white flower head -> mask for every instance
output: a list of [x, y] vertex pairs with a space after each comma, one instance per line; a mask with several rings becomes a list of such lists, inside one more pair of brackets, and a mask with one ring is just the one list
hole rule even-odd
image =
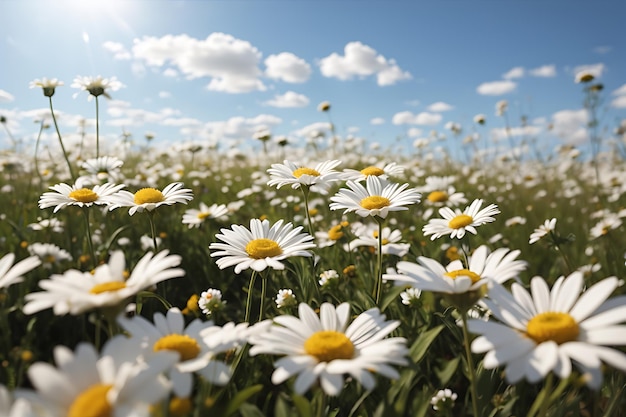
[[42, 243], [36, 242], [28, 246], [29, 253], [38, 257], [42, 262], [43, 268], [51, 268], [54, 266], [59, 264], [64, 261], [70, 261], [73, 259], [70, 253], [67, 251], [54, 244], [48, 243]]
[[343, 169], [343, 180], [349, 180], [357, 182], [365, 181], [368, 176], [376, 176], [386, 180], [390, 177], [398, 177], [404, 174], [405, 167], [394, 162], [386, 164], [372, 165], [360, 170], [350, 169]]
[[125, 86], [115, 77], [105, 78], [99, 76], [95, 77], [85, 76], [77, 76], [74, 80], [71, 86], [73, 88], [77, 88], [89, 92], [89, 99], [102, 95], [110, 99], [109, 91], [116, 91]]
[[46, 192], [39, 198], [39, 208], [42, 209], [50, 207], [54, 207], [54, 213], [65, 207], [73, 205], [81, 207], [90, 207], [93, 205], [108, 205], [112, 204], [111, 197], [115, 195], [126, 185], [122, 184], [117, 185], [109, 183], [93, 186], [93, 188], [85, 187], [83, 181], [79, 180], [72, 186], [62, 183], [49, 187], [55, 192]]
[[277, 308], [281, 308], [293, 306], [297, 304], [296, 296], [291, 289], [280, 289], [276, 296], [275, 301]]
[[544, 224], [541, 225], [533, 231], [534, 232], [530, 235], [529, 244], [535, 243], [547, 235], [555, 230], [556, 226], [557, 219], [555, 217], [551, 219], [545, 220]]
[[283, 260], [293, 256], [302, 256], [309, 257], [313, 254], [308, 250], [315, 247], [312, 236], [307, 233], [302, 233], [303, 227], [298, 225], [295, 229], [291, 223], [284, 224], [282, 219], [270, 226], [269, 220], [250, 219], [250, 229], [240, 225], [233, 225], [231, 229], [221, 229], [221, 233], [215, 237], [223, 242], [210, 243], [209, 249], [218, 251], [211, 253], [211, 257], [220, 257], [216, 262], [219, 268], [223, 269], [235, 265], [235, 273], [239, 273], [244, 270], [250, 268], [258, 272], [262, 271], [269, 267], [280, 270], [284, 269]]
[[284, 164], [272, 164], [270, 169], [266, 170], [270, 175], [270, 179], [267, 184], [279, 188], [286, 185], [290, 185], [293, 189], [297, 189], [301, 187], [310, 187], [312, 191], [325, 194], [332, 183], [341, 180], [341, 173], [334, 169], [342, 162], [338, 160], [330, 160], [316, 164], [314, 168], [301, 165], [285, 159]]
[[321, 287], [325, 287], [332, 286], [339, 280], [339, 275], [337, 271], [333, 269], [329, 270], [327, 270], [322, 272], [319, 276], [320, 278], [318, 282]]
[[433, 407], [434, 411], [447, 410], [452, 410], [454, 403], [458, 397], [458, 394], [454, 393], [449, 389], [447, 388], [443, 390], [439, 390], [435, 396], [431, 398], [430, 402]]
[[187, 224], [189, 228], [198, 228], [209, 219], [223, 219], [227, 217], [229, 211], [226, 205], [222, 204], [212, 204], [210, 207], [201, 201], [198, 209], [189, 209], [183, 214], [182, 223]]
[[385, 338], [399, 325], [399, 321], [387, 321], [376, 307], [360, 314], [350, 323], [350, 304], [343, 303], [336, 307], [328, 303], [322, 303], [319, 316], [306, 303], [301, 303], [298, 310], [299, 317], [284, 315], [273, 318], [273, 324], [269, 320], [258, 324], [263, 331], [258, 331], [251, 334], [249, 341], [252, 345], [249, 354], [253, 356], [261, 354], [284, 355], [274, 363], [275, 369], [271, 379], [274, 384], [279, 384], [296, 375], [294, 389], [296, 393], [303, 394], [318, 380], [325, 393], [334, 396], [340, 394], [344, 384], [344, 375], [350, 375], [367, 390], [374, 389], [376, 381], [372, 373], [377, 373], [388, 378], [395, 379], [399, 377], [399, 372], [390, 365], [404, 365], [408, 363], [405, 357], [408, 352], [405, 339], [398, 337]]
[[204, 315], [212, 315], [216, 311], [223, 308], [226, 303], [226, 301], [222, 299], [222, 292], [218, 289], [210, 288], [201, 293], [198, 302], [198, 306]]
[[411, 287], [400, 293], [401, 300], [402, 304], [410, 306], [411, 305], [418, 304], [420, 303], [421, 291], [419, 288]]
[[143, 188], [134, 193], [123, 190], [110, 197], [111, 203], [108, 210], [113, 210], [120, 207], [130, 207], [129, 211], [129, 215], [133, 215], [137, 212], [152, 211], [163, 205], [172, 205], [178, 203], [186, 204], [193, 199], [192, 189], [182, 188], [184, 183], [174, 182], [165, 187], [162, 191], [152, 187]]
[[467, 232], [477, 234], [476, 227], [495, 221], [494, 215], [501, 213], [495, 204], [491, 204], [486, 207], [481, 209], [483, 203], [483, 199], [476, 199], [467, 207], [462, 212], [458, 209], [453, 210], [448, 207], [443, 207], [438, 210], [442, 218], [440, 219], [431, 219], [423, 228], [424, 236], [432, 235], [431, 240], [447, 235], [451, 237], [460, 239], [464, 237]]
[[15, 256], [13, 253], [9, 253], [0, 258], [0, 289], [8, 287], [12, 285], [23, 281], [23, 275], [31, 271], [40, 265], [41, 265], [41, 260], [36, 256], [31, 256], [14, 264]]
[[49, 79], [45, 77], [41, 79], [36, 79], [30, 82], [29, 87], [34, 88], [38, 87], [42, 88], [44, 96], [48, 97], [52, 97], [54, 95], [56, 87], [64, 85], [64, 83], [55, 78]]

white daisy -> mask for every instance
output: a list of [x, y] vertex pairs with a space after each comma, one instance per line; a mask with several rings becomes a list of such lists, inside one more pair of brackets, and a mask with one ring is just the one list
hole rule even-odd
[[267, 184], [279, 188], [286, 185], [291, 185], [292, 189], [297, 189], [303, 186], [308, 187], [313, 191], [325, 194], [327, 190], [332, 182], [341, 180], [341, 173], [334, 169], [342, 162], [338, 160], [330, 160], [316, 164], [314, 168], [307, 167], [287, 160], [282, 164], [272, 164], [270, 169], [266, 170], [270, 175], [270, 179]]
[[468, 259], [467, 269], [460, 260], [453, 261], [445, 267], [435, 260], [424, 256], [418, 257], [418, 263], [403, 261], [397, 263], [396, 268], [398, 273], [384, 274], [382, 279], [399, 281], [401, 285], [408, 284], [423, 291], [427, 291], [456, 294], [479, 290], [482, 286], [490, 281], [503, 283], [511, 279], [516, 279], [519, 273], [526, 268], [527, 262], [515, 259], [520, 253], [519, 249], [511, 251], [505, 248], [500, 248], [490, 252], [487, 246], [483, 245], [476, 249]]
[[400, 293], [401, 300], [402, 304], [410, 306], [411, 305], [420, 305], [421, 290], [417, 288], [411, 287]]
[[590, 388], [599, 389], [602, 378], [602, 361], [626, 373], [626, 354], [606, 346], [626, 346], [626, 334], [624, 325], [626, 306], [626, 297], [622, 296], [607, 300], [611, 293], [623, 283], [614, 276], [604, 279], [584, 291], [584, 277], [582, 272], [576, 271], [567, 277], [561, 276], [550, 289], [542, 277], [534, 277], [531, 281], [530, 292], [517, 283], [513, 283], [510, 293], [500, 285], [494, 285], [484, 301], [496, 321], [470, 320], [468, 324], [471, 332], [481, 335], [472, 342], [471, 348], [474, 353], [486, 353], [483, 363], [486, 370], [505, 365], [506, 380], [513, 384], [524, 378], [534, 384], [552, 371], [561, 378], [568, 378], [572, 369], [572, 362], [582, 371]]
[[430, 403], [435, 411], [451, 411], [458, 396], [459, 395], [447, 388], [443, 390], [439, 390], [435, 396], [431, 398]]
[[253, 345], [250, 350], [250, 356], [261, 354], [286, 355], [275, 362], [275, 369], [270, 380], [275, 384], [280, 384], [296, 374], [294, 391], [299, 394], [304, 394], [318, 379], [323, 390], [329, 395], [336, 396], [341, 392], [344, 384], [344, 375], [349, 374], [368, 390], [373, 389], [376, 382], [372, 373], [377, 373], [389, 378], [396, 379], [400, 374], [390, 365], [404, 365], [408, 363], [405, 357], [408, 352], [405, 339], [400, 337], [384, 338], [399, 326], [399, 321], [387, 321], [376, 307], [359, 314], [349, 325], [350, 307], [349, 303], [343, 303], [336, 307], [328, 303], [321, 304], [319, 317], [308, 304], [300, 303], [299, 308], [299, 318], [289, 315], [278, 316], [273, 319], [273, 325], [268, 325], [267, 321], [259, 324], [264, 330], [251, 335], [249, 342]]
[[9, 391], [4, 385], [0, 385], [0, 416], [5, 417], [42, 417], [41, 414], [35, 412], [31, 404], [25, 398], [15, 398], [14, 393]]
[[134, 193], [123, 190], [111, 197], [112, 204], [109, 207], [109, 211], [121, 207], [130, 207], [129, 211], [129, 215], [133, 215], [137, 212], [152, 211], [162, 205], [170, 205], [178, 203], [186, 204], [193, 199], [192, 189], [182, 188], [184, 183], [174, 182], [165, 187], [162, 191], [154, 188], [143, 188]]
[[383, 165], [376, 166], [369, 166], [360, 170], [350, 169], [343, 169], [342, 179], [347, 180], [358, 182], [364, 181], [369, 176], [375, 176], [386, 180], [390, 177], [398, 177], [403, 176], [405, 167], [394, 162]]
[[59, 264], [64, 261], [70, 261], [73, 259], [70, 253], [67, 251], [54, 244], [48, 243], [42, 243], [36, 242], [28, 246], [29, 253], [38, 257], [42, 262], [43, 268], [51, 268]]
[[117, 251], [112, 254], [108, 263], [98, 266], [92, 273], [71, 269], [61, 275], [53, 274], [49, 279], [41, 280], [38, 285], [45, 291], [29, 293], [25, 297], [26, 303], [23, 309], [25, 314], [32, 314], [52, 307], [55, 315], [61, 315], [70, 314], [77, 315], [96, 308], [125, 306], [128, 299], [139, 292], [167, 279], [180, 277], [185, 274], [184, 270], [175, 267], [181, 263], [181, 257], [177, 255], [169, 255], [167, 249], [155, 255], [148, 253], [135, 265], [129, 278], [125, 280], [125, 260], [123, 252]]
[[471, 204], [462, 211], [458, 209], [453, 210], [448, 207], [443, 207], [439, 209], [439, 214], [444, 218], [440, 219], [432, 219], [422, 228], [425, 236], [431, 235], [431, 241], [448, 234], [451, 238], [464, 238], [466, 232], [477, 234], [476, 227], [495, 221], [494, 215], [501, 213], [495, 204], [491, 204], [481, 210], [483, 199], [476, 199]]
[[41, 265], [41, 260], [36, 256], [31, 256], [14, 264], [15, 256], [13, 253], [8, 253], [0, 259], [0, 289], [8, 287], [12, 285], [23, 281], [23, 275]]
[[284, 269], [284, 265], [281, 261], [293, 256], [313, 256], [308, 250], [315, 247], [312, 236], [307, 233], [302, 233], [303, 227], [298, 225], [295, 229], [291, 223], [284, 224], [282, 219], [278, 221], [271, 227], [269, 220], [250, 219], [250, 229], [240, 225], [232, 225], [232, 230], [226, 229], [221, 229], [221, 233], [215, 237], [223, 242], [210, 243], [209, 249], [218, 251], [211, 253], [211, 257], [222, 257], [216, 261], [219, 268], [223, 269], [235, 265], [235, 273], [239, 273], [244, 270], [250, 268], [256, 271], [262, 271], [269, 267], [280, 270]]
[[120, 170], [124, 162], [116, 157], [112, 156], [101, 156], [101, 157], [89, 159], [81, 164], [81, 168], [87, 172], [78, 179], [90, 184], [98, 184], [104, 182], [119, 182], [123, 176]]
[[[401, 257], [407, 254], [410, 248], [410, 243], [401, 243], [402, 237], [402, 232], [397, 229], [392, 229], [388, 227], [382, 227], [382, 253], [386, 255], [393, 255]], [[360, 247], [365, 246], [377, 251], [378, 245], [378, 240], [379, 228], [377, 224], [370, 224], [366, 226], [364, 225], [353, 232], [358, 237], [344, 246], [345, 251], [355, 250]]]
[[41, 79], [36, 79], [30, 82], [29, 88], [34, 88], [39, 87], [43, 89], [44, 96], [48, 97], [52, 97], [54, 95], [56, 87], [64, 85], [63, 82], [55, 78], [49, 79], [45, 77]]
[[297, 304], [296, 296], [291, 289], [280, 289], [276, 295], [275, 302], [278, 308], [288, 307], [293, 306]]
[[79, 344], [74, 351], [62, 346], [55, 347], [54, 356], [57, 367], [48, 363], [38, 362], [31, 365], [28, 370], [29, 379], [36, 391], [32, 393], [21, 393], [25, 398], [38, 408], [45, 410], [45, 415], [51, 417], [120, 416], [146, 417], [150, 416], [150, 407], [168, 396], [171, 384], [160, 374], [176, 360], [176, 355], [162, 352], [146, 361], [137, 361], [138, 347], [123, 336], [117, 336], [107, 342], [99, 355], [92, 345], [85, 343]]
[[201, 293], [197, 303], [201, 311], [206, 315], [210, 315], [214, 313], [218, 310], [223, 308], [226, 303], [226, 301], [222, 299], [222, 292], [217, 289], [210, 288]]
[[468, 203], [464, 193], [458, 192], [452, 183], [457, 179], [452, 176], [428, 176], [425, 181], [425, 185], [417, 188], [418, 190], [426, 195], [424, 202], [434, 206], [440, 206], [444, 205], [456, 207], [457, 205]]
[[98, 205], [108, 205], [112, 203], [111, 197], [126, 186], [123, 184], [114, 185], [116, 184], [107, 183], [100, 185], [96, 185], [92, 188], [85, 187], [83, 181], [77, 181], [73, 186], [63, 183], [57, 184], [49, 188], [55, 192], [46, 192], [39, 198], [39, 208], [42, 209], [50, 207], [54, 207], [54, 213], [67, 206], [74, 205], [81, 207], [90, 207], [95, 204]]
[[353, 212], [362, 217], [373, 216], [377, 216], [383, 219], [386, 218], [389, 212], [409, 210], [407, 205], [415, 204], [420, 202], [421, 195], [415, 188], [407, 189], [410, 184], [404, 184], [390, 183], [375, 176], [367, 176], [365, 187], [358, 182], [348, 181], [347, 185], [349, 189], [343, 188], [331, 198], [332, 203], [329, 206], [331, 210], [344, 209], [344, 213]]
[[319, 231], [315, 232], [315, 237], [317, 241], [317, 247], [320, 248], [329, 247], [335, 245], [335, 243], [344, 237], [345, 233], [342, 229], [346, 228], [350, 224], [344, 221], [337, 224], [335, 224], [327, 231]]
[[38, 231], [42, 231], [47, 230], [51, 231], [55, 233], [63, 233], [65, 229], [64, 228], [65, 225], [64, 222], [54, 217], [47, 219], [43, 219], [39, 217], [35, 223], [31, 223], [27, 225], [31, 230]]
[[223, 204], [213, 204], [209, 206], [202, 202], [200, 202], [199, 209], [189, 209], [183, 214], [182, 223], [187, 224], [189, 228], [198, 228], [208, 219], [216, 219], [225, 218], [229, 212], [227, 206]]
[[190, 396], [193, 388], [193, 372], [201, 372], [212, 384], [223, 385], [227, 384], [230, 379], [230, 368], [223, 362], [215, 359], [216, 355], [235, 346], [233, 345], [224, 346], [219, 350], [211, 349], [201, 336], [201, 332], [214, 326], [212, 321], [203, 321], [199, 319], [195, 319], [186, 326], [183, 314], [178, 308], [170, 308], [165, 315], [159, 312], [155, 313], [152, 322], [141, 316], [127, 318], [123, 315], [118, 316], [118, 322], [122, 328], [128, 332], [132, 341], [142, 347], [142, 358], [150, 358], [155, 352], [168, 351], [177, 353], [178, 359], [168, 371], [169, 378], [172, 382], [174, 394], [178, 397], [185, 398]]
[[107, 93], [110, 91], [116, 91], [125, 86], [115, 77], [105, 78], [99, 76], [95, 77], [85, 76], [77, 76], [74, 80], [71, 86], [73, 88], [77, 88], [86, 91], [90, 94], [88, 98], [89, 100], [93, 97], [97, 97], [103, 95], [110, 100], [111, 96]]
[[530, 235], [529, 244], [535, 243], [547, 235], [551, 232], [555, 230], [557, 219], [555, 218], [545, 220], [544, 224], [535, 229], [534, 232]]

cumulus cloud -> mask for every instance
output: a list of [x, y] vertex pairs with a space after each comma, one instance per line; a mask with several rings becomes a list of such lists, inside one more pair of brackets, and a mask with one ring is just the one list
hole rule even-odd
[[522, 136], [537, 136], [542, 132], [542, 128], [539, 126], [528, 125], [526, 126], [522, 126], [507, 128], [494, 128], [490, 130], [492, 140], [497, 141], [503, 140], [511, 136], [515, 137]]
[[330, 134], [330, 124], [326, 122], [316, 122], [305, 126], [293, 132], [294, 135], [297, 136], [307, 138], [315, 137], [319, 135], [324, 136]]
[[519, 78], [521, 78], [525, 75], [525, 71], [523, 67], [517, 67], [513, 68], [506, 73], [502, 75], [503, 78], [507, 80]]
[[262, 114], [252, 118], [245, 118], [241, 116], [232, 117], [224, 121], [212, 121], [205, 124], [204, 127], [205, 133], [211, 138], [215, 138], [220, 140], [224, 139], [241, 140], [252, 138], [255, 132], [266, 129], [271, 130], [271, 127], [282, 123], [282, 119], [272, 115]]
[[8, 92], [4, 90], [0, 89], [0, 102], [11, 102], [15, 99], [13, 95]]
[[453, 109], [454, 107], [444, 102], [436, 102], [427, 107], [427, 110], [431, 112], [443, 112], [448, 111]]
[[385, 124], [385, 119], [384, 119], [380, 117], [375, 117], [370, 120], [370, 124], [373, 125], [380, 125]]
[[588, 115], [586, 109], [582, 109], [578, 110], [562, 110], [555, 113], [552, 116], [553, 133], [561, 138], [568, 144], [579, 144], [585, 141], [588, 137], [586, 128], [588, 119]]
[[422, 112], [416, 115], [409, 111], [403, 111], [395, 114], [392, 119], [392, 123], [395, 125], [409, 124], [420, 125], [425, 125], [429, 126], [438, 124], [442, 119], [441, 114], [436, 113]]
[[622, 86], [615, 90], [614, 90], [612, 94], [617, 96], [626, 95], [626, 84], [623, 84]]
[[544, 77], [546, 78], [551, 77], [555, 77], [556, 75], [556, 69], [555, 65], [544, 65], [539, 67], [529, 70], [530, 75], [537, 77]]
[[626, 95], [622, 95], [617, 97], [611, 101], [611, 106], [615, 108], [626, 108]]
[[271, 55], [266, 58], [264, 62], [267, 67], [265, 72], [267, 77], [290, 83], [302, 83], [308, 80], [312, 72], [309, 64], [304, 60], [291, 53], [285, 52], [276, 55]]
[[114, 58], [118, 60], [129, 60], [132, 58], [132, 54], [127, 50], [123, 44], [117, 42], [107, 41], [102, 44], [104, 49], [112, 53]]
[[407, 80], [412, 78], [410, 73], [401, 69], [393, 59], [388, 59], [378, 53], [372, 48], [359, 42], [349, 42], [344, 48], [344, 55], [333, 53], [326, 57], [321, 59], [319, 63], [322, 74], [327, 77], [337, 78], [341, 80], [349, 80], [355, 77], [364, 77], [376, 75], [378, 86], [389, 86], [403, 80]]
[[173, 95], [170, 92], [166, 91], [160, 91], [158, 94], [159, 98], [164, 98], [162, 99], [169, 98]]
[[264, 104], [274, 107], [285, 108], [304, 107], [309, 104], [309, 99], [304, 95], [292, 91], [288, 91], [281, 95], [277, 95], [272, 99], [265, 102]]
[[263, 91], [267, 88], [259, 78], [263, 74], [258, 65], [262, 54], [252, 45], [248, 42], [220, 32], [213, 32], [205, 39], [198, 39], [185, 35], [167, 35], [160, 37], [145, 36], [140, 39], [135, 39], [132, 51], [134, 57], [150, 66], [157, 67], [173, 68], [183, 74], [189, 79], [204, 78], [211, 78], [207, 88], [211, 90], [232, 93], [241, 93], [253, 91]]
[[503, 95], [514, 91], [517, 85], [515, 82], [508, 80], [499, 81], [487, 82], [480, 84], [477, 88], [477, 92], [482, 95], [486, 95], [495, 96]]

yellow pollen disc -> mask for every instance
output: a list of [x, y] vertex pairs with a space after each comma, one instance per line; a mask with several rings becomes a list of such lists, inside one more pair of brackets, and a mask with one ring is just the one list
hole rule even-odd
[[364, 208], [369, 210], [376, 209], [380, 209], [386, 207], [390, 205], [390, 200], [384, 197], [380, 196], [370, 196], [365, 198], [360, 201], [360, 205]]
[[74, 400], [70, 406], [68, 412], [67, 417], [113, 417], [113, 410], [106, 397], [106, 395], [112, 386], [108, 384], [97, 384], [88, 388], [79, 394]]
[[541, 343], [550, 340], [560, 344], [570, 341], [576, 340], [579, 334], [579, 328], [578, 324], [573, 317], [566, 313], [556, 312], [546, 312], [537, 315], [528, 321], [526, 334], [537, 343]]
[[386, 245], [389, 244], [389, 240], [384, 238], [382, 240], [382, 245]]
[[156, 189], [152, 188], [144, 188], [137, 191], [134, 196], [134, 200], [135, 204], [155, 203], [162, 202], [164, 199], [162, 192]]
[[450, 278], [455, 279], [460, 276], [465, 276], [470, 278], [472, 282], [473, 283], [474, 283], [478, 282], [481, 278], [479, 275], [467, 269], [462, 269], [458, 270], [452, 271], [446, 273], [445, 275]]
[[448, 226], [453, 229], [458, 229], [469, 225], [474, 221], [472, 217], [468, 215], [464, 214], [462, 214], [457, 216], [450, 220]]
[[84, 188], [80, 188], [82, 189], [75, 190], [69, 193], [69, 197], [77, 201], [84, 203], [90, 203], [96, 201], [99, 196], [90, 189]]
[[339, 359], [351, 359], [354, 354], [354, 346], [349, 338], [345, 334], [330, 330], [316, 332], [307, 339], [304, 344], [304, 349], [306, 353], [317, 358], [321, 362], [328, 362]]
[[319, 172], [314, 169], [303, 167], [296, 169], [293, 173], [294, 177], [298, 178], [302, 176], [303, 175], [318, 176], [322, 175]]
[[368, 166], [370, 167], [365, 168], [360, 171], [363, 175], [368, 176], [379, 176], [384, 174], [384, 170], [380, 168], [373, 166]]
[[340, 230], [342, 230], [342, 226], [340, 225], [336, 225], [331, 228], [328, 232], [328, 238], [331, 240], [336, 240], [334, 241], [341, 239], [344, 235], [344, 233]]
[[161, 338], [154, 344], [153, 348], [154, 352], [163, 350], [174, 351], [180, 353], [180, 361], [186, 361], [197, 357], [201, 350], [197, 341], [188, 335], [174, 334], [170, 334]]
[[257, 259], [262, 259], [277, 256], [282, 254], [283, 252], [281, 248], [278, 243], [270, 239], [264, 238], [256, 239], [251, 241], [247, 244], [245, 249], [247, 254], [252, 258]]
[[433, 191], [428, 195], [427, 199], [431, 202], [443, 202], [447, 201], [449, 196], [446, 192], [442, 191]]
[[211, 213], [207, 212], [200, 212], [199, 214], [198, 212], [197, 218], [203, 220], [211, 215]]
[[189, 398], [173, 397], [169, 403], [169, 415], [172, 417], [180, 417], [184, 416], [188, 414], [192, 411], [192, 403]]
[[111, 281], [103, 283], [93, 286], [90, 290], [90, 294], [99, 294], [105, 292], [117, 291], [126, 287], [126, 283], [119, 281]]
[[55, 263], [56, 261], [56, 257], [53, 255], [46, 255], [44, 259], [44, 262], [49, 263]]

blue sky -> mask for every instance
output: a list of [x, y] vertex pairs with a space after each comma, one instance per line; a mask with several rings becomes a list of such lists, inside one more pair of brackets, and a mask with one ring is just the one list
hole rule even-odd
[[[351, 135], [382, 146], [411, 147], [415, 140], [432, 138], [432, 131], [447, 137], [446, 146], [475, 131], [492, 139], [501, 138], [506, 119], [495, 115], [496, 103], [505, 99], [509, 105], [507, 118], [514, 135], [523, 115], [529, 119], [528, 133], [552, 144], [560, 142], [584, 143], [585, 136], [582, 86], [574, 82], [575, 73], [584, 68], [595, 72], [604, 86], [601, 121], [610, 133], [626, 115], [626, 38], [623, 27], [626, 5], [621, 1], [307, 1], [238, 1], [80, 0], [70, 1], [0, 0], [0, 115], [5, 116], [11, 133], [26, 144], [33, 143], [38, 128], [32, 121], [46, 112], [48, 102], [39, 89], [28, 89], [31, 80], [44, 77], [63, 80], [53, 99], [61, 115], [62, 132], [69, 136], [77, 131], [78, 119], [87, 118], [92, 126], [96, 107], [70, 85], [77, 76], [117, 77], [125, 86], [112, 94], [112, 100], [101, 101], [102, 134], [113, 142], [126, 130], [140, 144], [146, 132], [154, 133], [156, 142], [218, 142], [222, 146], [258, 146], [252, 138], [254, 132], [267, 128], [274, 137], [285, 135], [294, 143], [304, 144], [311, 131], [324, 130], [330, 117], [340, 137]], [[447, 127], [451, 121], [460, 125], [463, 132], [455, 139]], [[318, 112], [317, 105], [326, 100], [332, 105], [329, 115]], [[477, 113], [486, 115], [486, 126], [476, 126], [472, 120]], [[8, 146], [8, 136], [3, 128], [0, 132], [0, 146]]]

